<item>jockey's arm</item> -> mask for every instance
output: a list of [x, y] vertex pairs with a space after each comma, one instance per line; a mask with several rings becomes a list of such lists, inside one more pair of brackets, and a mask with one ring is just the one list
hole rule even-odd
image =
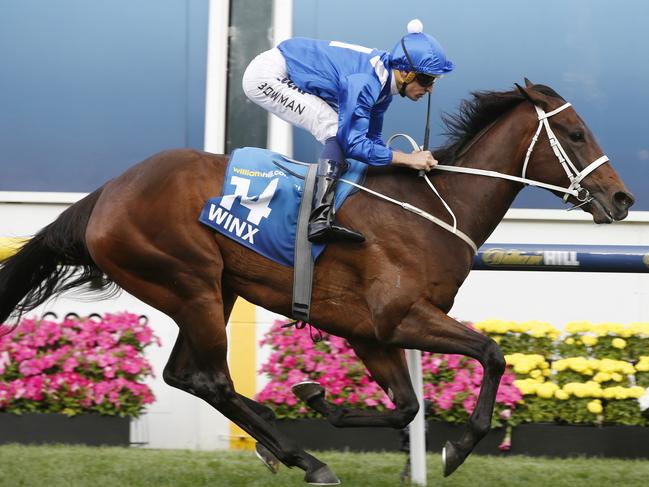
[[[429, 171], [437, 162], [436, 160], [430, 151], [421, 151], [410, 154], [397, 151], [393, 149], [391, 165], [399, 165], [412, 168], [412, 169]], [[376, 105], [373, 109], [371, 113], [368, 135], [368, 138], [382, 145], [385, 145], [381, 138], [381, 132], [384, 114], [389, 104], [389, 99]]]
[[375, 105], [376, 99], [380, 91], [380, 85], [371, 78], [364, 75], [351, 75], [344, 84], [339, 107], [339, 126], [337, 138], [347, 157], [353, 158], [372, 165], [391, 165], [409, 167], [416, 170], [429, 170], [438, 163], [430, 151], [421, 151], [410, 153], [403, 153], [386, 147], [380, 137], [383, 114], [388, 104]]
[[428, 171], [438, 163], [430, 151], [419, 151], [411, 153], [406, 153], [394, 150], [392, 156], [392, 160], [391, 164], [395, 166], [403, 166], [418, 170], [423, 170]]
[[384, 100], [376, 104], [372, 109], [370, 115], [369, 126], [367, 136], [369, 139], [384, 146], [385, 144], [381, 137], [384, 117], [386, 111], [390, 104], [391, 100], [388, 96]]
[[381, 86], [377, 80], [366, 74], [357, 74], [347, 77], [341, 84], [341, 91], [339, 101], [339, 120], [337, 138], [346, 156], [373, 165], [389, 165], [392, 160], [392, 150], [385, 145], [375, 133], [380, 130], [382, 124], [377, 124], [377, 120], [372, 118], [372, 111], [375, 106], [376, 100], [381, 90]]

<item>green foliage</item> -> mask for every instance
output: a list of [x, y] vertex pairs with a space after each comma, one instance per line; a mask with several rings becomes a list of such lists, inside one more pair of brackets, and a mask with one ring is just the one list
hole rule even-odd
[[573, 424], [597, 424], [601, 422], [601, 417], [589, 411], [588, 405], [592, 400], [592, 398], [581, 398], [573, 397], [571, 399], [557, 402], [556, 407], [556, 415], [558, 421]]
[[625, 399], [623, 400], [615, 400], [606, 402], [604, 410], [604, 421], [608, 423], [612, 423], [624, 425], [637, 426], [645, 426], [647, 421], [638, 407], [637, 399]]
[[523, 423], [548, 423], [556, 421], [557, 401], [554, 399], [548, 399], [535, 396], [525, 396], [522, 403], [513, 413], [513, 418], [516, 424]]

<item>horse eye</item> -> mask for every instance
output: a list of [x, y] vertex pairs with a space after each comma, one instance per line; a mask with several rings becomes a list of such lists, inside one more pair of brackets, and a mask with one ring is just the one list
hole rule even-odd
[[584, 135], [583, 132], [579, 131], [575, 131], [575, 132], [570, 133], [569, 137], [570, 137], [572, 141], [577, 142], [581, 141], [584, 139]]

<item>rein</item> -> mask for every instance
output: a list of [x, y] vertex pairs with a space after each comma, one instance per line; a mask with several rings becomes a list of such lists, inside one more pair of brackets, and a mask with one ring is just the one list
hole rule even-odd
[[[581, 186], [581, 181], [601, 165], [609, 161], [608, 157], [604, 155], [594, 161], [580, 172], [574, 165], [563, 148], [549, 125], [548, 119], [552, 116], [571, 106], [569, 102], [548, 113], [535, 105], [538, 117], [539, 125], [528, 148], [523, 166], [522, 174], [520, 177], [489, 170], [451, 166], [438, 164], [433, 168], [444, 171], [477, 175], [510, 180], [529, 185], [564, 193], [564, 203], [569, 196], [574, 196], [581, 204], [572, 208], [576, 208], [590, 202], [593, 198], [587, 189]], [[529, 160], [541, 131], [544, 126], [554, 153], [569, 179], [571, 184], [566, 188], [530, 179], [525, 177]], [[404, 137], [412, 146], [414, 150], [421, 150], [413, 138], [406, 134], [395, 134], [389, 138], [387, 142], [388, 147], [396, 137]]]
[[[391, 203], [401, 206], [402, 208], [428, 220], [446, 230], [456, 235], [470, 246], [474, 254], [476, 254], [478, 249], [476, 245], [470, 237], [463, 232], [459, 230], [455, 224], [455, 218], [453, 214], [454, 221], [454, 225], [450, 225], [442, 220], [406, 202], [399, 201], [375, 191], [348, 180], [341, 178], [340, 181], [353, 186], [361, 190], [371, 194]], [[450, 211], [448, 206], [444, 201], [446, 207]], [[424, 177], [428, 182], [428, 176]], [[439, 196], [436, 190], [433, 191]]]
[[[573, 196], [581, 203], [570, 208], [570, 210], [583, 206], [593, 200], [594, 198], [587, 189], [581, 186], [582, 180], [610, 159], [604, 154], [580, 171], [574, 165], [549, 125], [548, 119], [552, 116], [571, 106], [569, 102], [547, 113], [536, 105], [534, 107], [538, 115], [539, 125], [528, 148], [520, 177], [489, 170], [443, 165], [435, 165], [434, 169], [443, 171], [476, 175], [509, 180], [558, 192], [564, 193], [563, 201], [567, 201], [569, 196]], [[544, 126], [554, 153], [570, 181], [570, 185], [566, 188], [526, 178], [526, 171], [532, 153], [541, 131]], [[357, 188], [400, 206], [404, 209], [428, 220], [462, 239], [472, 249], [473, 253], [477, 253], [477, 246], [469, 236], [457, 228], [457, 220], [452, 210], [436, 189], [425, 173], [424, 178], [431, 189], [442, 202], [453, 220], [453, 226], [438, 218], [408, 203], [399, 201], [342, 178], [339, 180]], [[388, 148], [394, 139], [401, 137], [405, 138], [412, 146], [415, 151], [421, 150], [414, 139], [406, 134], [394, 134], [387, 141]]]

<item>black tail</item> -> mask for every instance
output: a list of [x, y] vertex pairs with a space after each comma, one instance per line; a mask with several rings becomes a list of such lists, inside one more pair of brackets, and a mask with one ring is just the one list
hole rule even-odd
[[17, 320], [24, 313], [34, 309], [54, 295], [92, 281], [94, 291], [104, 290], [110, 287], [114, 290], [113, 283], [105, 278], [102, 272], [93, 262], [88, 252], [85, 240], [85, 233], [90, 215], [102, 190], [101, 187], [67, 209], [53, 222], [41, 230], [14, 255], [0, 263], [0, 324], [11, 317]]

